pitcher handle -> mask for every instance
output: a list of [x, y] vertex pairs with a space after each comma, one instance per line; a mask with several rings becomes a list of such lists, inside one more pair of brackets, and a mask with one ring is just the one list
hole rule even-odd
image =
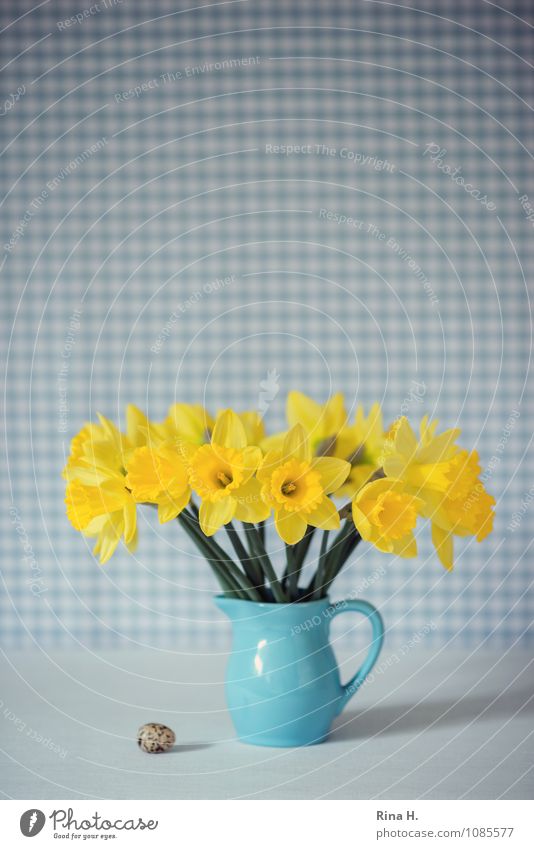
[[372, 642], [365, 661], [356, 673], [342, 688], [342, 694], [338, 705], [337, 714], [341, 713], [348, 702], [357, 691], [373, 667], [380, 653], [384, 638], [384, 627], [382, 617], [376, 608], [367, 601], [357, 599], [342, 601], [331, 605], [327, 612], [331, 620], [340, 613], [351, 612], [360, 612], [368, 618], [372, 626]]

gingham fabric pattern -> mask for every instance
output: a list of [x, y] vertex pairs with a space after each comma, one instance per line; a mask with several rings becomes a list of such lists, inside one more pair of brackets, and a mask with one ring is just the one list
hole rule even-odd
[[463, 443], [479, 450], [488, 488], [498, 500], [495, 533], [482, 544], [459, 543], [456, 571], [445, 574], [422, 526], [417, 560], [398, 561], [362, 545], [334, 589], [336, 598], [359, 593], [382, 609], [392, 648], [424, 633], [425, 644], [508, 646], [532, 638], [531, 531], [534, 502], [531, 443], [530, 348], [534, 193], [532, 155], [532, 5], [438, 0], [402, 4], [357, 0], [237, 0], [200, 4], [120, 0], [41, 2], [3, 0], [0, 11], [2, 53], [2, 318], [6, 357], [6, 459], [3, 492], [1, 635], [4, 646], [106, 647], [156, 645], [165, 650], [202, 651], [221, 638], [210, 596], [216, 587], [209, 571], [176, 526], [158, 526], [152, 513], [140, 513], [140, 546], [133, 558], [122, 548], [103, 569], [64, 517], [62, 469], [71, 436], [98, 411], [121, 421], [129, 401], [159, 420], [175, 400], [262, 410], [269, 428], [282, 428], [286, 391], [296, 387], [322, 401], [334, 390], [345, 391], [349, 406], [381, 399], [387, 421], [404, 412], [417, 421], [425, 410], [463, 431]]

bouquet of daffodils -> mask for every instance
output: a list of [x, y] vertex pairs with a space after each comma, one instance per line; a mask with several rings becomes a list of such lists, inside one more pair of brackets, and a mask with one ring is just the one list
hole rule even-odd
[[[336, 394], [323, 406], [295, 390], [287, 396], [288, 431], [267, 436], [259, 413], [224, 410], [214, 418], [200, 405], [174, 404], [163, 422], [152, 422], [132, 404], [127, 409], [125, 434], [106, 418], [85, 425], [73, 440], [65, 470], [67, 515], [74, 528], [97, 540], [94, 551], [105, 564], [122, 538], [131, 552], [137, 544], [137, 506], [143, 504], [156, 505], [160, 523], [177, 519], [211, 566], [224, 592], [232, 597], [276, 603], [299, 602], [323, 598], [361, 539], [382, 551], [409, 559], [418, 553], [414, 531], [419, 518], [429, 520], [433, 544], [444, 568], [453, 569], [453, 536], [475, 536], [479, 542], [492, 531], [494, 499], [483, 487], [478, 454], [457, 446], [458, 428], [437, 433], [437, 422], [424, 417], [417, 436], [404, 415], [384, 430], [380, 405], [372, 405], [367, 417], [359, 406], [352, 424], [348, 419], [342, 394]], [[285, 552], [283, 568], [276, 571], [265, 545], [265, 525], [272, 515]], [[312, 538], [319, 531], [322, 535], [313, 575], [302, 586], [301, 577]], [[213, 536], [224, 527], [232, 555]]]

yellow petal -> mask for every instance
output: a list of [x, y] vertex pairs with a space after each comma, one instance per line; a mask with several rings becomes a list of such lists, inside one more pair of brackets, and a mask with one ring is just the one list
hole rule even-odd
[[313, 432], [317, 429], [321, 417], [322, 409], [321, 405], [302, 393], [297, 391], [290, 391], [287, 397], [287, 403], [286, 407], [288, 424], [292, 427], [297, 424], [301, 424], [314, 438], [318, 435]]
[[124, 528], [124, 539], [126, 544], [129, 544], [134, 538], [136, 531], [136, 505], [132, 498], [129, 498], [123, 508]]
[[350, 464], [344, 460], [331, 457], [321, 457], [314, 460], [312, 464], [313, 468], [318, 471], [321, 477], [321, 482], [325, 492], [329, 493], [338, 489], [345, 481], [351, 470]]
[[418, 553], [413, 529], [423, 506], [423, 501], [407, 493], [403, 482], [384, 478], [368, 484], [358, 493], [353, 503], [353, 520], [362, 538], [371, 543], [380, 550], [404, 557], [413, 557]]
[[202, 531], [207, 536], [212, 536], [221, 526], [229, 522], [233, 519], [237, 507], [237, 503], [233, 497], [227, 497], [216, 502], [211, 502], [203, 501], [200, 507], [199, 514], [199, 520]]
[[99, 557], [99, 561], [101, 565], [105, 565], [113, 555], [119, 543], [119, 538], [105, 534], [93, 550], [93, 553]]
[[385, 456], [383, 464], [383, 468], [385, 475], [389, 478], [401, 479], [406, 469], [406, 463], [404, 459], [397, 455]]
[[311, 455], [307, 436], [306, 432], [301, 424], [296, 424], [288, 431], [284, 440], [283, 449], [283, 454], [286, 458], [294, 458], [298, 460], [309, 460]]
[[283, 463], [283, 456], [280, 450], [270, 450], [265, 455], [257, 470], [256, 477], [261, 481], [267, 481], [277, 467]]
[[113, 443], [116, 450], [120, 453], [122, 450], [124, 436], [112, 421], [108, 419], [101, 414], [97, 413], [100, 422], [107, 436]]
[[130, 554], [132, 554], [136, 551], [138, 544], [138, 532], [137, 527], [131, 540], [127, 543], [126, 542], [126, 546]]
[[156, 452], [156, 456], [158, 475], [161, 482], [161, 488], [168, 492], [171, 496], [181, 496], [188, 485], [188, 472], [181, 446], [177, 446], [173, 444], [163, 443]]
[[191, 462], [199, 449], [199, 445], [195, 444], [178, 439], [176, 447], [178, 454], [187, 469], [189, 468]]
[[186, 441], [199, 445], [210, 441], [210, 432], [213, 427], [213, 420], [209, 413], [200, 405], [194, 405], [178, 403], [171, 406], [168, 413], [167, 423], [172, 425], [175, 432], [178, 436]]
[[441, 462], [449, 459], [458, 452], [458, 448], [453, 444], [461, 433], [461, 429], [449, 429], [438, 435], [433, 437], [431, 442], [420, 450], [417, 457], [418, 462], [422, 464]]
[[71, 523], [76, 530], [84, 530], [93, 518], [101, 515], [114, 513], [121, 510], [130, 497], [123, 485], [117, 484], [113, 481], [107, 482], [98, 487], [87, 486], [76, 480], [67, 485], [65, 500], [67, 515]]
[[108, 516], [105, 514], [94, 518], [83, 530], [84, 536], [88, 536], [93, 537], [99, 535], [108, 520]]
[[240, 521], [252, 523], [256, 523], [267, 519], [270, 513], [270, 507], [265, 503], [261, 497], [261, 483], [255, 478], [251, 478], [248, 482], [232, 492], [237, 504], [235, 518]]
[[260, 442], [260, 446], [263, 452], [267, 453], [274, 450], [281, 453], [283, 446], [284, 440], [287, 432], [283, 431], [266, 437]]
[[317, 508], [306, 514], [306, 519], [309, 524], [324, 530], [334, 530], [340, 527], [340, 522], [339, 514], [332, 500], [325, 497]]
[[244, 426], [235, 412], [229, 409], [218, 415], [212, 435], [212, 443], [224, 447], [239, 449], [246, 447], [247, 441]]
[[334, 497], [345, 497], [353, 499], [362, 487], [369, 482], [373, 474], [377, 469], [375, 465], [364, 464], [364, 465], [352, 467], [348, 477], [342, 486], [338, 489], [334, 491]]
[[439, 558], [442, 564], [448, 571], [452, 571], [454, 563], [453, 544], [453, 538], [452, 533], [439, 527], [435, 522], [432, 522], [431, 533], [433, 543]]
[[412, 558], [417, 556], [417, 545], [415, 537], [412, 532], [410, 534], [400, 540], [393, 541], [393, 545], [392, 550], [394, 554], [403, 558]]
[[[65, 467], [64, 474], [65, 480], [70, 483], [76, 480], [88, 486], [99, 486], [112, 477], [109, 471], [97, 468], [90, 463], [90, 461], [80, 459], [70, 466]], [[114, 477], [118, 480], [123, 476], [117, 473]]]
[[368, 541], [372, 541], [372, 527], [370, 522], [364, 513], [360, 509], [356, 501], [354, 501], [352, 507], [353, 522], [363, 540]]
[[395, 449], [405, 457], [410, 458], [414, 456], [417, 449], [417, 439], [406, 417], [402, 416], [396, 429], [395, 440]]
[[336, 393], [326, 403], [322, 412], [322, 418], [320, 424], [320, 428], [324, 433], [326, 437], [332, 436], [338, 433], [339, 430], [347, 424], [347, 416], [344, 401], [343, 393]]
[[253, 445], [259, 445], [261, 441], [265, 438], [265, 430], [263, 420], [257, 411], [246, 411], [238, 414], [238, 416], [244, 427], [248, 444]]
[[278, 533], [282, 540], [288, 544], [293, 545], [300, 541], [306, 532], [307, 523], [300, 514], [293, 512], [288, 512], [284, 510], [279, 510], [275, 515], [275, 526]]
[[119, 542], [124, 526], [124, 521], [121, 513], [117, 513], [112, 516], [109, 516], [107, 521], [99, 534], [97, 542], [94, 549], [94, 553], [99, 556], [100, 562], [103, 566], [109, 560], [115, 551]]
[[377, 549], [386, 553], [393, 553], [394, 549], [394, 545], [393, 541], [387, 538], [383, 537], [379, 537], [373, 536], [373, 538], [369, 540]]
[[[364, 500], [375, 499], [383, 492], [391, 490], [402, 494], [406, 494], [406, 486], [402, 480], [397, 480], [385, 477], [368, 483], [360, 489], [356, 497], [356, 503], [360, 504]], [[419, 509], [422, 503], [419, 498], [412, 497], [415, 506]]]
[[128, 473], [126, 479], [126, 483], [136, 501], [154, 501], [163, 487], [158, 470], [157, 462], [155, 454], [148, 446], [137, 447], [130, 457], [128, 463]]
[[253, 446], [249, 446], [243, 450], [243, 463], [242, 470], [244, 483], [250, 479], [260, 464], [262, 459], [262, 453], [260, 448]]
[[126, 412], [126, 430], [128, 438], [135, 449], [147, 443], [147, 434], [150, 430], [150, 423], [146, 415], [138, 408], [132, 404], [128, 404]]
[[180, 495], [172, 497], [168, 495], [161, 496], [158, 500], [158, 520], [162, 524], [175, 519], [189, 503], [191, 491], [187, 487]]
[[375, 402], [371, 407], [367, 419], [367, 428], [369, 436], [372, 436], [376, 438], [383, 438], [383, 420], [381, 407], [379, 402]]
[[420, 438], [423, 444], [427, 438], [432, 438], [439, 423], [437, 419], [431, 423], [429, 415], [425, 414], [421, 420], [420, 425]]

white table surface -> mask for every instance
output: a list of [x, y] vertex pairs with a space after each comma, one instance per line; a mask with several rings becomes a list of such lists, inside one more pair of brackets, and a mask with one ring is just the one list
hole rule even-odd
[[[431, 652], [416, 647], [404, 657], [387, 651], [382, 659], [393, 658], [357, 695], [339, 719], [328, 742], [303, 749], [271, 749], [254, 747], [237, 742], [225, 706], [222, 686], [224, 657], [181, 655], [163, 651], [117, 652], [8, 653], [0, 655], [2, 689], [0, 698], [1, 764], [0, 788], [5, 798], [48, 799], [108, 798], [157, 799], [270, 799], [274, 798], [407, 799], [427, 798], [532, 799], [534, 791], [533, 656], [523, 650], [465, 652], [438, 650]], [[147, 756], [136, 747], [136, 729], [146, 721], [161, 721], [175, 729], [178, 744], [170, 753]]]

